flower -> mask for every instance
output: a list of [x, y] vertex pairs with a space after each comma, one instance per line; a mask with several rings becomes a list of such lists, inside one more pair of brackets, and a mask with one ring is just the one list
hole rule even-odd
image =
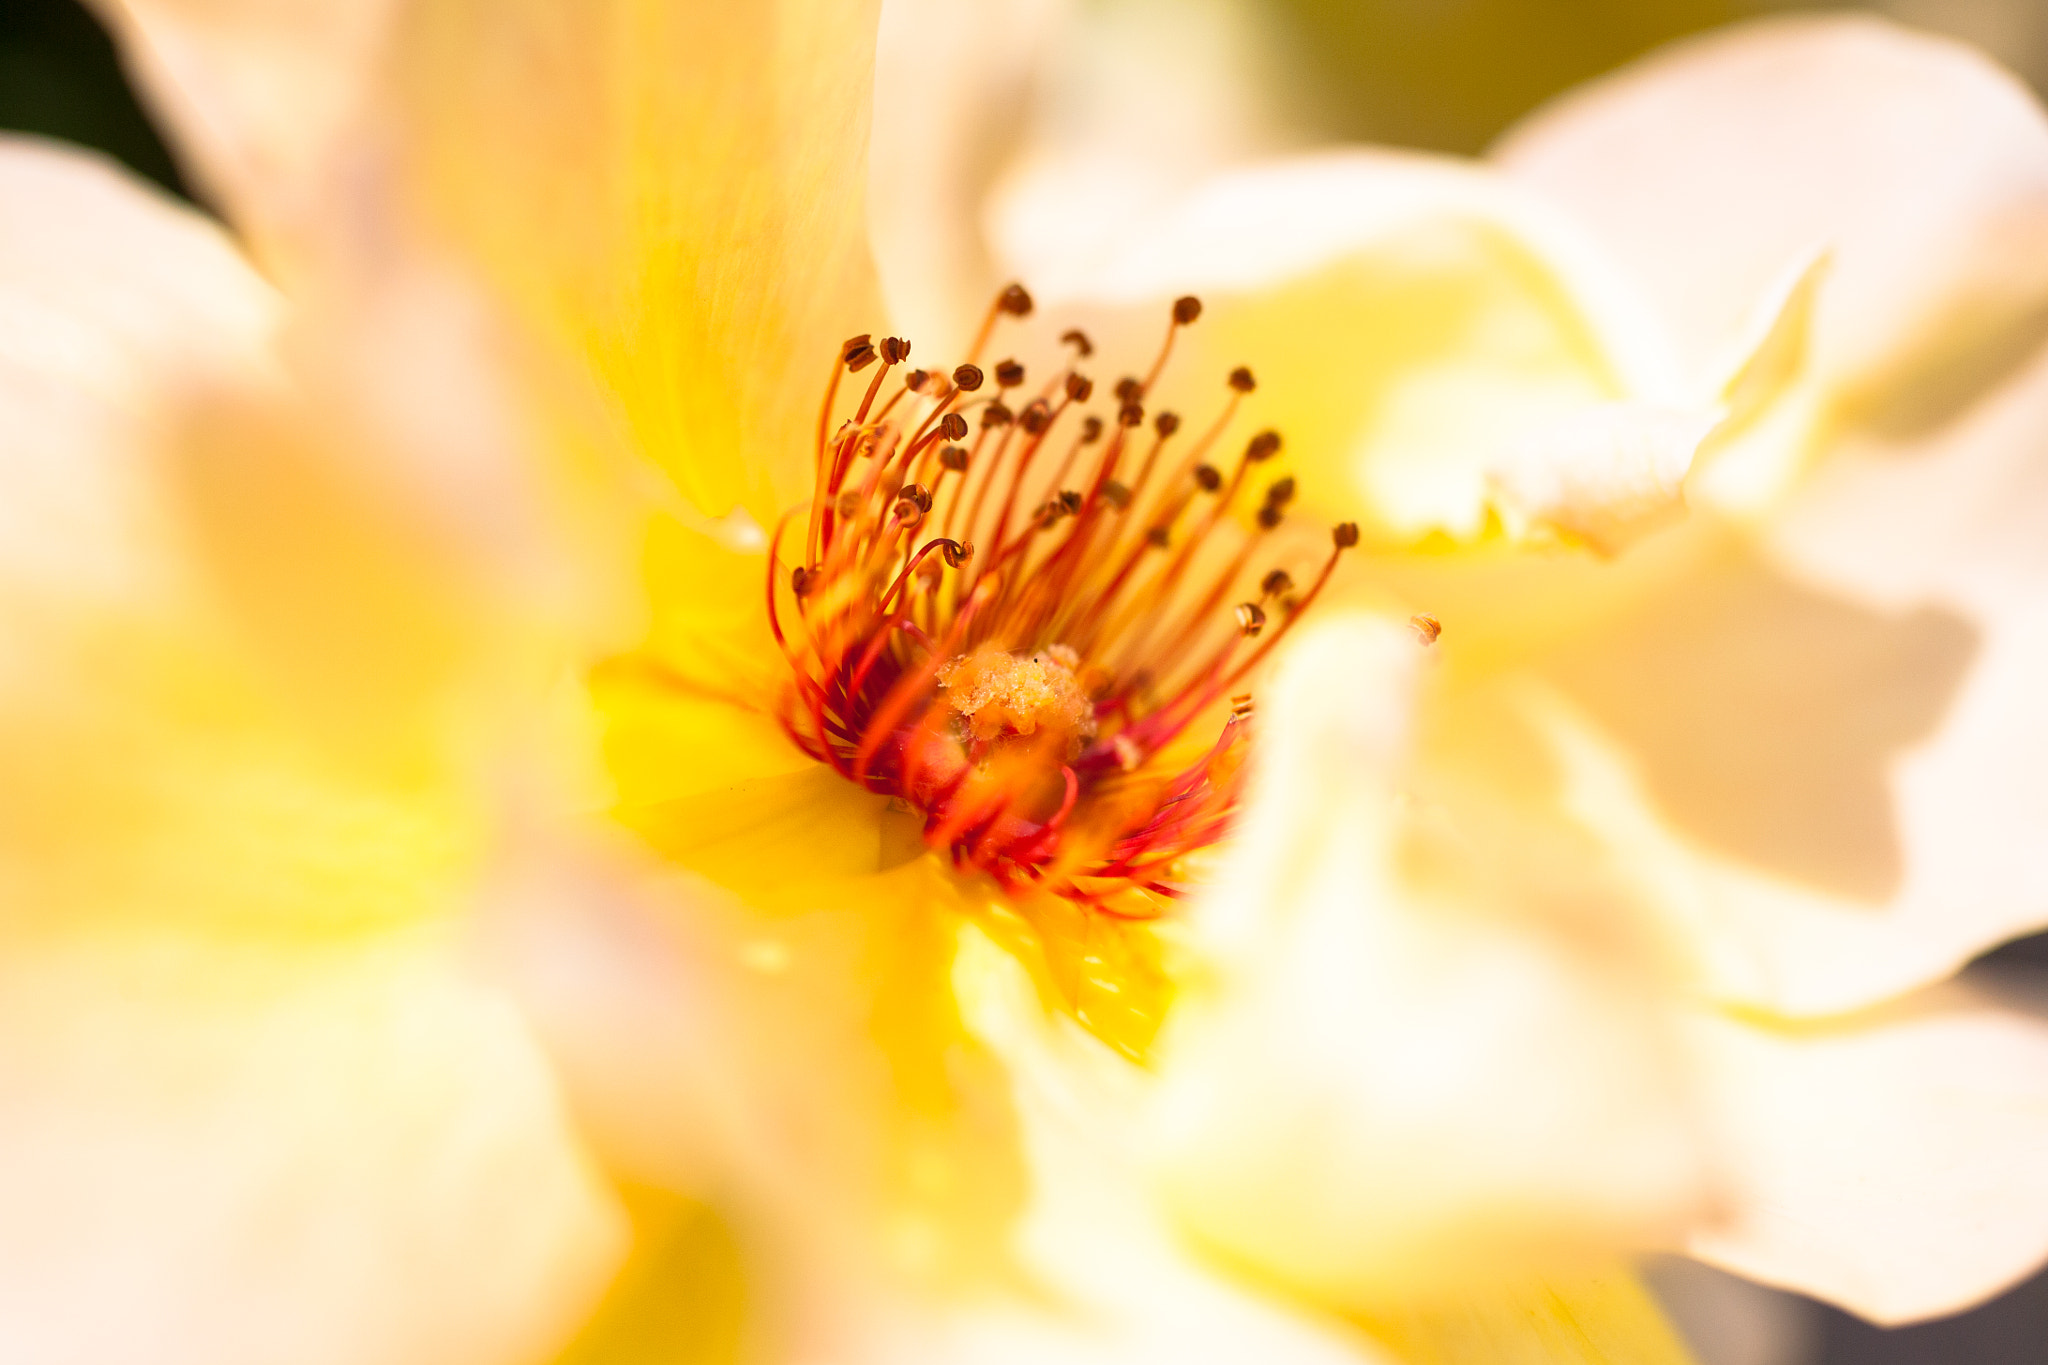
[[[851, 1359], [1679, 1359], [1679, 1347], [1614, 1259], [1696, 1194], [1690, 1129], [1663, 1106], [1655, 1049], [1666, 997], [1629, 986], [1644, 958], [1626, 933], [1579, 1035], [1659, 1091], [1623, 1115], [1671, 1158], [1620, 1191], [1582, 1162], [1584, 1199], [1500, 1220], [1500, 1203], [1437, 1199], [1446, 1172], [1483, 1171], [1511, 1215], [1518, 1181], [1440, 1156], [1433, 1135], [1531, 1115], [1499, 1091], [1457, 1092], [1404, 1148], [1376, 1132], [1350, 1049], [1311, 1047], [1294, 1025], [1345, 1021], [1346, 915], [1390, 876], [1393, 786], [1420, 644], [1342, 622], [1304, 639], [1274, 692], [1281, 704], [1266, 789], [1187, 943], [1109, 912], [1162, 889], [1131, 874], [1153, 855], [1197, 861], [1206, 826], [1229, 806], [1235, 729], [1221, 753], [1170, 764], [1109, 746], [1118, 767], [1155, 779], [1125, 825], [1074, 693], [1107, 685], [1145, 722], [1181, 718], [1122, 671], [1144, 636], [1097, 631], [1112, 654], [959, 650], [931, 673], [894, 665], [943, 728], [901, 730], [846, 702], [894, 638], [897, 603], [837, 551], [944, 510], [935, 482], [838, 480], [889, 432], [816, 433], [824, 377], [909, 358], [864, 334], [879, 309], [861, 250], [862, 146], [873, 9], [781, 2], [742, 13], [644, 4], [311, 6], [291, 13], [136, 3], [117, 12], [155, 96], [276, 291], [216, 232], [68, 153], [11, 149], [13, 306], [36, 309], [9, 398], [46, 434], [16, 447], [23, 496], [35, 495], [7, 587], [26, 645], [10, 692], [11, 868], [48, 918], [27, 916], [11, 939], [22, 1112], [8, 1171], [40, 1216], [9, 1221], [26, 1354], [120, 1357], [139, 1348], [209, 1360], [629, 1358], [640, 1351], [760, 1350]], [[1435, 954], [1446, 989], [1393, 1016], [1456, 1043], [1493, 981], [1555, 981], [1520, 969], [1587, 961], [1551, 924], [1361, 920], [1382, 944], [1451, 936]], [[1318, 1224], [1265, 1117], [1367, 1120], [1326, 1129], [1410, 1160], [1419, 1216], [1391, 1227]], [[1504, 531], [1598, 542], [1618, 567], [1655, 552], [1636, 517], [1572, 517], [1580, 501], [1642, 484], [1541, 476], [1571, 472], [1576, 441], [1548, 441], [1494, 487]], [[1524, 822], [1488, 788], [1416, 784], [1415, 804], [1500, 853], [1510, 886], [1559, 825]], [[1539, 713], [1588, 757], [1587, 828], [1655, 851], [1591, 800], [1616, 789], [1567, 707]], [[940, 536], [926, 634], [960, 627], [979, 589], [940, 597], [971, 558]], [[950, 780], [964, 751], [1028, 820], [966, 833], [986, 819]], [[772, 554], [766, 529], [823, 482], [804, 555]], [[1415, 1278], [1384, 1249], [1478, 1252], [1469, 1274]], [[1692, 392], [1733, 430], [1769, 425], [1741, 385]], [[973, 374], [899, 401], [936, 431]], [[1136, 829], [1137, 848], [1074, 839], [1087, 857], [1058, 862], [1047, 833]], [[1217, 1087], [1273, 1097], [1271, 1114], [1219, 1122]], [[1183, 374], [1194, 338], [1235, 328], [1173, 304]], [[1803, 270], [1767, 317], [1820, 306]], [[1475, 577], [1528, 563], [1519, 544], [1479, 555]], [[1081, 526], [1092, 502], [1046, 501], [1043, 520]], [[1169, 1028], [1156, 1072], [1134, 1064], [1162, 1016]], [[1209, 369], [1212, 406], [1255, 386]], [[1477, 1237], [1430, 1241], [1477, 1203]], [[802, 623], [806, 647], [774, 647], [774, 619]], [[1143, 537], [1105, 538], [1096, 575]], [[1604, 1099], [1602, 1068], [1560, 1068]], [[1591, 836], [1563, 845], [1569, 889]], [[1798, 350], [1777, 324], [1753, 355]]]

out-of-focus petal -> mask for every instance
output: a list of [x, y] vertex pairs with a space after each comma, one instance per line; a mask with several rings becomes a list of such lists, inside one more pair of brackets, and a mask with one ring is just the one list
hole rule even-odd
[[2048, 759], [2035, 718], [2048, 660], [2048, 625], [2040, 601], [2045, 565], [2033, 530], [2048, 505], [2048, 464], [2038, 432], [2048, 413], [2048, 369], [2037, 364], [1962, 420], [1916, 441], [1844, 440], [1790, 498], [1756, 549], [1729, 543], [1653, 583], [1594, 629], [1559, 630], [1543, 670], [1601, 732], [1563, 743], [1568, 797], [1658, 909], [1702, 945], [1710, 989], [1725, 998], [1799, 1015], [1853, 1009], [1940, 978], [1985, 948], [2048, 922], [2048, 874], [2032, 851], [2048, 814]]
[[[1329, 512], [1366, 519], [1405, 539], [1439, 527], [1464, 536], [1480, 529], [1488, 498], [1487, 474], [1533, 440], [1606, 405], [1623, 417], [1645, 414], [1646, 441], [1665, 446], [1654, 413], [1689, 397], [1660, 331], [1572, 227], [1498, 177], [1445, 159], [1350, 151], [1292, 158], [1214, 177], [1165, 211], [1124, 228], [1115, 253], [1044, 272], [1035, 280], [1048, 304], [1125, 305], [1097, 327], [1115, 340], [1131, 304], [1197, 292], [1209, 307], [1177, 345], [1174, 371], [1160, 401], [1198, 413], [1213, 403], [1211, 387], [1236, 364], [1251, 363], [1262, 382], [1253, 410], [1284, 429], [1306, 500]], [[1142, 330], [1157, 327], [1147, 308]]]
[[1564, 97], [1510, 133], [1493, 155], [1510, 174], [1577, 211], [1656, 300], [1694, 361], [1702, 361], [1750, 300], [1786, 262], [1818, 246], [1832, 246], [1837, 260], [1816, 317], [1816, 364], [1861, 416], [1915, 424], [1948, 410], [2028, 352], [2048, 330], [2048, 124], [2021, 82], [1962, 45], [1861, 16], [1771, 19], [1687, 41]]
[[923, 1341], [919, 1349], [878, 1359], [1025, 1361], [1056, 1358], [1083, 1361], [1265, 1360], [1312, 1365], [1349, 1361], [1409, 1365], [1560, 1365], [1614, 1360], [1681, 1365], [1687, 1359], [1653, 1304], [1625, 1274], [1577, 1276], [1558, 1284], [1486, 1285], [1441, 1301], [1406, 1305], [1351, 1319], [1270, 1291], [1248, 1291], [1229, 1264], [1211, 1263], [1152, 1196], [1139, 1122], [1156, 1083], [1148, 1073], [1130, 1068], [1041, 1004], [1014, 960], [971, 931], [963, 939], [954, 977], [969, 1025], [1009, 1067], [1031, 1175], [1031, 1196], [1016, 1228], [1016, 1250], [1039, 1290], [1037, 1303], [946, 1316], [896, 1343]]
[[445, 945], [415, 937], [289, 947], [196, 942], [169, 935], [9, 946], [0, 1027], [7, 1039], [0, 1088], [5, 1107], [0, 1345], [14, 1359], [154, 1360], [210, 1365], [291, 1360], [331, 1363], [535, 1360], [567, 1336], [617, 1262], [623, 1230], [612, 1197], [581, 1150], [542, 1058], [507, 1001], [461, 978]]
[[420, 769], [396, 772], [319, 744], [218, 591], [176, 476], [178, 416], [195, 387], [273, 388], [275, 299], [214, 226], [94, 159], [13, 142], [0, 155], [0, 453], [8, 506], [0, 538], [0, 598], [10, 627], [0, 657], [0, 859], [5, 1176], [6, 1354], [30, 1358], [225, 1360], [518, 1360], [566, 1329], [596, 1292], [617, 1251], [616, 1216], [562, 1115], [541, 1061], [503, 1001], [462, 979], [441, 927], [463, 905], [480, 831], [462, 792]]
[[1693, 1254], [1755, 1278], [1821, 1296], [1883, 1323], [1907, 1321], [1962, 1309], [2027, 1275], [2048, 1253], [2048, 1179], [2039, 1157], [2048, 1143], [2048, 1022], [2039, 1011], [1945, 986], [1869, 1015], [1803, 1025], [1782, 1025], [1730, 1016], [1702, 1017], [1692, 1029], [1731, 1180], [1733, 1215], [1728, 1224], [1692, 1235]]
[[1257, 788], [1236, 844], [1193, 921], [1207, 975], [1191, 978], [1161, 1040], [1157, 1175], [1178, 1224], [1225, 1255], [1326, 1301], [1369, 1308], [1411, 1293], [1525, 1274], [1665, 1236], [1696, 1211], [1705, 1192], [1702, 1162], [1655, 1004], [1626, 945], [1545, 916], [1542, 886], [1525, 882], [1506, 906], [1441, 899], [1405, 880], [1394, 853], [1411, 671], [1420, 648], [1407, 631], [1353, 620], [1322, 626], [1295, 647], [1262, 713], [1267, 734]]
[[292, 238], [313, 229], [343, 137], [362, 121], [397, 0], [225, 0], [95, 0], [94, 6], [117, 36], [155, 112], [167, 123], [184, 168], [266, 256], [289, 250]]

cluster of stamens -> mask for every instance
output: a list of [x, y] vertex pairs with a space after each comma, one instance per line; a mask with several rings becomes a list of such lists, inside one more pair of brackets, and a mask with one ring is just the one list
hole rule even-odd
[[[1180, 893], [1181, 859], [1223, 834], [1239, 800], [1251, 698], [1237, 690], [1322, 590], [1358, 528], [1345, 523], [1304, 590], [1285, 568], [1253, 568], [1260, 545], [1286, 519], [1294, 478], [1272, 480], [1248, 515], [1233, 515], [1248, 482], [1282, 447], [1277, 432], [1258, 432], [1233, 462], [1210, 462], [1255, 382], [1247, 368], [1232, 371], [1220, 415], [1187, 437], [1175, 412], [1145, 410], [1180, 331], [1201, 315], [1196, 298], [1178, 299], [1160, 352], [1145, 375], [1119, 381], [1108, 416], [1087, 412], [1096, 385], [1077, 368], [1094, 350], [1079, 330], [1061, 337], [1065, 364], [1033, 389], [1017, 360], [977, 364], [999, 321], [1031, 314], [1030, 295], [1013, 284], [992, 305], [966, 361], [948, 373], [903, 369], [912, 347], [899, 338], [852, 337], [837, 356], [816, 427], [816, 492], [795, 546], [801, 508], [778, 527], [766, 585], [770, 621], [795, 677], [779, 713], [795, 743], [857, 784], [899, 799], [923, 818], [925, 842], [1014, 891], [1036, 887], [1117, 915], [1155, 916]], [[873, 369], [864, 389], [844, 414], [841, 381]], [[1198, 722], [1217, 714], [1221, 731], [1206, 743]]]

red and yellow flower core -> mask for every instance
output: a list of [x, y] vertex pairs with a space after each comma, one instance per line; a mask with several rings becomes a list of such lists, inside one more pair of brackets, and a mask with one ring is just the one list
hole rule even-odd
[[[769, 619], [792, 672], [778, 715], [797, 745], [863, 787], [898, 798], [922, 818], [926, 843], [1014, 892], [1035, 888], [1119, 917], [1155, 917], [1178, 895], [1182, 858], [1224, 834], [1239, 798], [1252, 699], [1236, 691], [1321, 590], [1358, 529], [1346, 523], [1302, 590], [1288, 569], [1255, 562], [1294, 494], [1293, 478], [1267, 480], [1254, 506], [1245, 495], [1282, 443], [1270, 430], [1253, 435], [1235, 458], [1212, 463], [1255, 380], [1243, 367], [1230, 373], [1221, 412], [1203, 430], [1184, 434], [1177, 414], [1145, 409], [1180, 332], [1201, 314], [1194, 297], [1176, 301], [1162, 347], [1145, 376], [1122, 379], [1103, 415], [1088, 411], [1097, 386], [1078, 369], [1093, 347], [1077, 330], [1062, 337], [1063, 364], [1036, 385], [1014, 359], [985, 371], [975, 362], [1001, 321], [1031, 313], [1030, 295], [1013, 285], [995, 300], [967, 361], [948, 373], [904, 369], [912, 347], [899, 338], [852, 337], [836, 359], [817, 427], [815, 497], [778, 528], [767, 577]], [[873, 368], [862, 389], [843, 383]]]

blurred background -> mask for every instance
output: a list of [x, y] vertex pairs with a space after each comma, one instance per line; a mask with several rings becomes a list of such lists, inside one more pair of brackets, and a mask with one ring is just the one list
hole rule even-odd
[[[1964, 39], [1986, 50], [2041, 91], [2048, 90], [2048, 0], [1891, 0], [1868, 4], [1796, 4], [1778, 0], [1243, 0], [1260, 8], [1271, 47], [1265, 59], [1283, 66], [1287, 108], [1272, 111], [1296, 139], [1374, 141], [1460, 153], [1476, 153], [1516, 119], [1555, 93], [1684, 34], [1763, 14], [1793, 10], [1862, 9]], [[1683, 1330], [1696, 1339], [1704, 1365], [2041, 1365], [2048, 1360], [2048, 1273], [1969, 1314], [1886, 1332], [1823, 1305], [1761, 1289], [1676, 1261], [1652, 1272]], [[100, 148], [175, 193], [194, 197], [123, 77], [112, 43], [77, 0], [0, 0], [0, 125]], [[1993, 954], [1999, 970], [2048, 972], [2048, 939], [2033, 939]]]

